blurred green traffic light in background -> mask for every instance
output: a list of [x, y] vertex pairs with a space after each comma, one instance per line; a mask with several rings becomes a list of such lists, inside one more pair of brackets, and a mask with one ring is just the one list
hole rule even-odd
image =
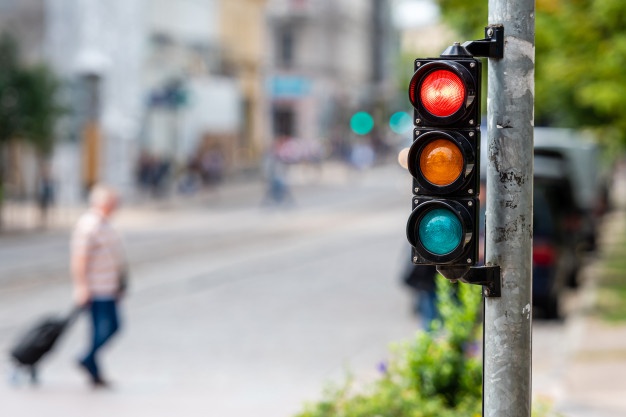
[[359, 135], [365, 135], [369, 133], [373, 129], [374, 125], [374, 121], [371, 115], [366, 112], [356, 112], [352, 117], [350, 121], [350, 126], [353, 132]]
[[398, 134], [403, 134], [409, 132], [412, 128], [412, 119], [410, 115], [405, 112], [401, 111], [393, 114], [390, 118], [389, 125], [392, 131]]

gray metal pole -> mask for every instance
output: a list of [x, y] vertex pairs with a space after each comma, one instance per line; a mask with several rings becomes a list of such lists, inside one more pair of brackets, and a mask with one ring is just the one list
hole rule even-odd
[[486, 220], [486, 264], [502, 266], [502, 298], [485, 298], [484, 359], [484, 417], [529, 417], [531, 413], [532, 240], [533, 145], [534, 105], [534, 70], [535, 0], [489, 0], [489, 25], [504, 25], [504, 59], [488, 59], [488, 147]]

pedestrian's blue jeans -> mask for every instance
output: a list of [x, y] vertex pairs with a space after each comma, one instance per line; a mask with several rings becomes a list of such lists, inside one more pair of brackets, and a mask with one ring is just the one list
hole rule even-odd
[[116, 300], [93, 300], [89, 307], [92, 319], [92, 341], [90, 349], [81, 361], [81, 362], [88, 370], [95, 381], [100, 380], [101, 376], [96, 357], [97, 353], [110, 339], [117, 331], [119, 327]]
[[419, 290], [417, 293], [417, 310], [421, 317], [422, 321], [422, 328], [427, 331], [432, 330], [431, 326], [433, 321], [440, 318], [437, 303], [437, 296], [435, 290], [428, 291], [424, 290]]

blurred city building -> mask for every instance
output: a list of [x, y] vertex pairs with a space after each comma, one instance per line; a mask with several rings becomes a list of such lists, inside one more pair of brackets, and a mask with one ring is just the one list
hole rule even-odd
[[436, 57], [445, 49], [455, 41], [463, 42], [457, 36], [453, 30], [441, 22], [439, 6], [434, 0], [394, 0], [395, 4], [393, 11], [393, 18], [395, 25], [399, 30], [400, 38], [400, 48], [402, 52], [414, 56], [429, 56]]
[[[385, 107], [395, 93], [391, 71], [395, 51], [389, 1], [382, 0], [269, 0], [268, 9], [270, 66], [268, 70], [267, 86], [272, 134], [275, 138], [284, 136], [313, 141], [325, 140], [331, 149], [342, 149], [351, 136], [349, 122], [351, 116], [358, 111], [369, 111], [379, 121], [386, 120]], [[371, 141], [382, 140], [382, 132], [376, 128], [371, 134]]]
[[0, 31], [11, 34], [20, 41], [22, 52], [21, 56], [25, 63], [32, 63], [41, 61], [43, 57], [44, 21], [45, 15], [44, 0], [0, 0]]
[[84, 190], [97, 180], [104, 180], [123, 190], [126, 196], [134, 194], [140, 180], [138, 176], [147, 161], [151, 166], [151, 182], [172, 182], [189, 161], [208, 148], [221, 150], [230, 166], [236, 162], [241, 121], [240, 86], [223, 62], [220, 34], [220, 0], [138, 0], [105, 2], [69, 0], [64, 2], [47, 1], [47, 48], [49, 60], [66, 81], [66, 99], [72, 111], [60, 128], [60, 137], [70, 138], [68, 154], [79, 152], [78, 158], [60, 157], [65, 162], [59, 164], [74, 172], [81, 172], [81, 177], [73, 190]]
[[[63, 204], [80, 202], [91, 184], [104, 180], [119, 189], [125, 197], [133, 196], [140, 184], [142, 163], [157, 164], [169, 188], [188, 167], [206, 160], [227, 173], [261, 168], [263, 156], [277, 138], [288, 137], [336, 151], [351, 142], [384, 143], [387, 132], [388, 104], [398, 94], [392, 71], [397, 50], [396, 35], [391, 23], [391, 0], [112, 0], [105, 2], [94, 0], [0, 0], [0, 30], [10, 33], [19, 42], [24, 64], [46, 62], [62, 79], [61, 103], [66, 111], [59, 124], [51, 171], [57, 181], [57, 200]], [[34, 184], [34, 168], [27, 150], [22, 149], [11, 152], [20, 182]], [[350, 129], [350, 117], [361, 110], [370, 113], [377, 122], [370, 134], [358, 137]]]
[[90, 185], [100, 180], [108, 182], [128, 194], [132, 188], [132, 161], [136, 152], [136, 139], [141, 128], [143, 112], [141, 75], [145, 25], [144, 12], [145, 2], [141, 0], [116, 0], [107, 2], [71, 0], [63, 1], [45, 0], [45, 26], [46, 30], [45, 49], [46, 60], [63, 80], [63, 103], [69, 111], [58, 129], [58, 141], [55, 154], [55, 170], [58, 178], [62, 178], [59, 187], [60, 200], [77, 202]]
[[400, 42], [402, 51], [418, 56], [425, 56], [434, 57], [438, 56], [449, 46], [456, 41], [462, 42], [454, 32], [447, 26], [441, 23], [430, 24], [411, 27], [402, 31]]
[[242, 169], [248, 169], [257, 167], [263, 151], [268, 145], [268, 141], [270, 125], [268, 121], [267, 98], [265, 87], [265, 79], [268, 62], [267, 48], [268, 38], [266, 19], [266, 8], [267, 0], [220, 0], [220, 38], [223, 55], [223, 65], [227, 73], [234, 75], [238, 82], [241, 94], [241, 118], [240, 131], [233, 157], [235, 166]]

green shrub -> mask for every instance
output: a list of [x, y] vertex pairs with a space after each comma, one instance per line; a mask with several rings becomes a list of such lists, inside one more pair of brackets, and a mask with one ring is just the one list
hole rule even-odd
[[452, 285], [444, 277], [438, 277], [437, 283], [441, 320], [434, 323], [432, 332], [419, 332], [413, 340], [393, 346], [390, 362], [385, 366], [382, 377], [369, 386], [357, 388], [353, 379], [349, 378], [342, 386], [329, 389], [320, 402], [306, 405], [299, 417], [475, 417], [481, 416], [481, 394], [482, 368], [480, 360], [471, 351], [476, 350], [479, 327], [478, 321], [481, 287], [469, 285]]

